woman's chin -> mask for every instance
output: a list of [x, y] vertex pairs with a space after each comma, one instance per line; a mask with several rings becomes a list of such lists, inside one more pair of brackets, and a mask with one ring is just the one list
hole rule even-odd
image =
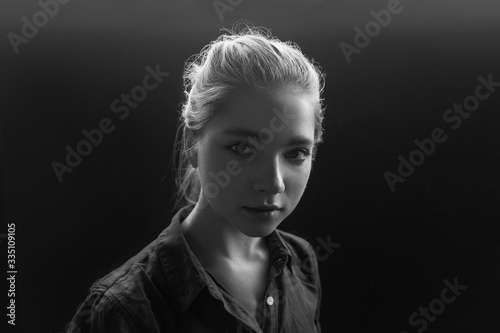
[[271, 234], [277, 227], [280, 224], [275, 222], [260, 223], [252, 221], [246, 221], [236, 227], [245, 235], [249, 237], [265, 237]]

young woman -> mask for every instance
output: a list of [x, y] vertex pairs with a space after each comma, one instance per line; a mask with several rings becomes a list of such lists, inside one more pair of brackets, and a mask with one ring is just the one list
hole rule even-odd
[[308, 181], [317, 147], [322, 137], [323, 108], [321, 95], [323, 88], [323, 74], [294, 44], [281, 42], [265, 31], [247, 27], [242, 32], [225, 34], [205, 47], [185, 68], [184, 78], [186, 99], [182, 109], [179, 148], [179, 211], [158, 238], [125, 264], [94, 283], [86, 300], [73, 319], [69, 331], [86, 332], [279, 332], [295, 333], [320, 332], [319, 316], [321, 290], [315, 253], [307, 241], [277, 228], [298, 204]]

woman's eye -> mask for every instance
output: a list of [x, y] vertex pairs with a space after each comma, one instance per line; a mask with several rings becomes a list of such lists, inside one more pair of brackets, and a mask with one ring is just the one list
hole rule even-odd
[[295, 161], [300, 162], [304, 162], [310, 154], [311, 153], [307, 150], [303, 149], [298, 149], [300, 150], [295, 150], [289, 153], [287, 153], [287, 157]]
[[253, 153], [253, 151], [252, 147], [248, 144], [244, 142], [242, 143], [240, 143], [234, 144], [230, 146], [229, 147], [230, 150], [239, 155], [248, 155]]

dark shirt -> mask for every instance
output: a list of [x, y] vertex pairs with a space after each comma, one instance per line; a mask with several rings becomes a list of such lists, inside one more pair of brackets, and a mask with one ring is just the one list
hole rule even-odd
[[320, 332], [319, 315], [321, 292], [316, 256], [310, 244], [302, 238], [280, 230], [276, 230], [266, 237], [270, 256], [270, 265], [268, 285], [265, 296], [261, 303], [257, 322], [230, 294], [216, 278], [206, 271], [190, 249], [183, 235], [180, 224], [191, 210], [186, 206], [177, 213], [168, 227], [160, 234], [158, 238], [124, 264], [93, 284], [85, 301], [73, 318], [67, 332], [164, 332], [168, 333], [201, 332], [223, 333], [228, 332], [246, 333], [253, 332], [265, 333], [276, 332], [297, 333]]

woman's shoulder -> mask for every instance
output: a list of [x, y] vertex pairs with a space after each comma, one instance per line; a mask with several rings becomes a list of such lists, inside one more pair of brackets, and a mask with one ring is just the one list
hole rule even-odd
[[114, 294], [123, 294], [140, 284], [142, 284], [144, 279], [147, 279], [153, 269], [156, 255], [155, 255], [157, 240], [154, 240], [135, 255], [120, 266], [114, 269], [104, 276], [96, 280], [90, 289], [90, 291], [100, 291], [110, 296]]
[[155, 304], [151, 301], [157, 297], [158, 290], [155, 281], [162, 269], [157, 259], [156, 250], [157, 240], [155, 240], [130, 259], [101, 278], [97, 279], [88, 290], [88, 295], [73, 318], [72, 325], [79, 328], [84, 332], [88, 329], [98, 327], [97, 331], [107, 331], [102, 325], [109, 327], [112, 322], [113, 332], [128, 332], [128, 328], [135, 327], [135, 318], [150, 316], [152, 321]]
[[118, 297], [123, 297], [129, 294], [139, 293], [143, 293], [143, 289], [150, 289], [152, 284], [159, 280], [159, 276], [163, 276], [163, 263], [160, 257], [171, 256], [173, 251], [180, 246], [178, 243], [178, 227], [171, 222], [154, 240], [120, 266], [114, 269], [104, 276], [95, 281], [89, 291], [92, 292], [101, 292], [107, 297], [111, 298]]
[[[105, 322], [117, 322], [118, 326], [126, 324], [138, 331], [155, 331], [141, 327], [137, 328], [137, 319], [149, 327], [179, 311], [179, 305], [176, 298], [175, 288], [181, 286], [187, 286], [189, 281], [178, 278], [189, 254], [183, 240], [179, 224], [179, 213], [171, 219], [169, 225], [150, 243], [135, 255], [122, 264], [94, 282], [89, 289], [87, 298], [82, 304], [74, 318], [73, 323], [79, 323], [77, 327], [87, 327], [104, 322], [98, 318], [106, 318]], [[89, 318], [94, 318], [89, 324]], [[81, 318], [86, 318], [84, 323]]]

